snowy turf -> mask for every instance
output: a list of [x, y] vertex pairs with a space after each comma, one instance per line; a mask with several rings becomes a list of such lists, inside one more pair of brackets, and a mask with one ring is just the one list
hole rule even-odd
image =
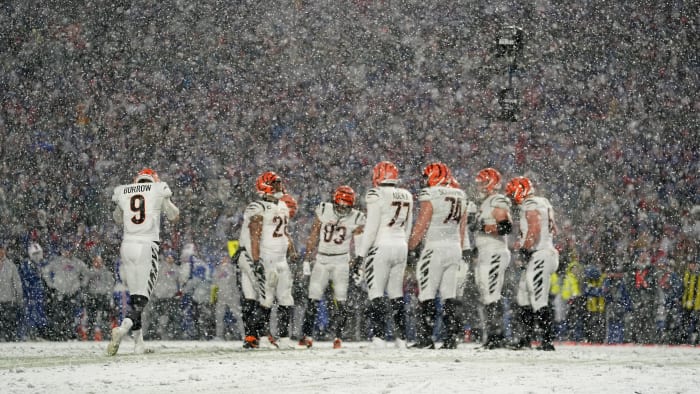
[[0, 393], [11, 393], [220, 393], [483, 393], [700, 393], [700, 348], [652, 346], [589, 346], [558, 344], [556, 352], [496, 350], [480, 350], [476, 344], [461, 344], [457, 350], [422, 350], [376, 349], [369, 343], [343, 343], [343, 349], [333, 351], [331, 342], [318, 342], [309, 350], [241, 350], [241, 342], [163, 341], [146, 342], [155, 352], [147, 355], [133, 355], [133, 341], [126, 339], [115, 358], [105, 356], [106, 342], [48, 342], [0, 343]]

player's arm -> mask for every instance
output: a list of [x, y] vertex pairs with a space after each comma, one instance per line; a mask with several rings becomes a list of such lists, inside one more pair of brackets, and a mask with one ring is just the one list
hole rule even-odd
[[119, 224], [123, 223], [123, 212], [119, 205], [117, 205], [113, 211], [112, 214], [114, 221]]
[[161, 209], [162, 209], [168, 219], [172, 222], [176, 222], [179, 218], [179, 210], [170, 199], [172, 192], [166, 182], [161, 182], [163, 195], [164, 197]]
[[358, 256], [364, 257], [374, 242], [379, 229], [381, 215], [380, 202], [375, 199], [367, 199], [367, 218], [359, 250], [358, 251]]
[[413, 250], [418, 247], [420, 243], [423, 239], [429, 227], [433, 212], [432, 205], [430, 201], [420, 201], [420, 211], [411, 235], [408, 242], [408, 249], [409, 251]]
[[521, 247], [530, 251], [534, 245], [539, 241], [539, 235], [541, 230], [540, 219], [541, 219], [540, 214], [538, 210], [528, 210], [525, 214], [525, 218], [527, 222], [528, 226], [527, 234], [526, 234]]
[[549, 230], [553, 237], [557, 235], [559, 231], [558, 227], [554, 218], [554, 214], [552, 208], [550, 208], [552, 207], [548, 208], [549, 224]]
[[252, 216], [249, 224], [249, 228], [251, 240], [251, 257], [254, 261], [258, 261], [260, 258], [260, 246], [262, 234], [263, 221], [263, 217], [259, 215]]
[[314, 261], [320, 235], [321, 222], [317, 216], [313, 221], [309, 236], [306, 243], [306, 248], [305, 261]]
[[494, 207], [492, 213], [496, 223], [492, 224], [484, 224], [483, 231], [488, 234], [495, 235], [504, 235], [509, 234], [512, 229], [512, 224], [507, 210], [503, 208], [499, 207]]
[[165, 198], [163, 202], [163, 206], [162, 208], [166, 215], [166, 216], [171, 222], [175, 222], [179, 219], [179, 215], [180, 211], [179, 210], [169, 198]]

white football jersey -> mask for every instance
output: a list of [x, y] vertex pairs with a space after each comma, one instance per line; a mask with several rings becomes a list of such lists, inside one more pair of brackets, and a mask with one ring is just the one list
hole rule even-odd
[[[503, 195], [498, 193], [486, 197], [478, 208], [476, 221], [485, 225], [493, 225], [497, 224], [492, 211], [496, 208], [501, 208], [507, 210], [509, 219], [510, 219], [510, 212], [511, 204], [510, 200]], [[475, 243], [477, 247], [486, 243], [491, 243], [495, 241], [502, 243], [506, 243], [506, 237], [504, 236], [493, 235], [487, 234], [480, 230], [477, 230], [475, 236]]]
[[432, 208], [432, 215], [430, 223], [424, 238], [426, 243], [446, 242], [447, 243], [458, 243], [461, 248], [460, 225], [462, 216], [466, 214], [466, 195], [464, 191], [454, 188], [442, 186], [435, 186], [433, 187], [424, 188], [419, 192], [418, 200], [431, 202]]
[[123, 227], [124, 227], [124, 239], [136, 239], [154, 241], [160, 241], [159, 235], [161, 220], [161, 215], [166, 209], [165, 205], [173, 194], [166, 182], [156, 182], [154, 183], [140, 183], [116, 186], [113, 193], [112, 201], [116, 203], [121, 210]]
[[540, 250], [548, 248], [554, 248], [553, 236], [554, 226], [554, 222], [553, 209], [549, 200], [543, 197], [532, 196], [525, 199], [522, 204], [520, 212], [520, 217], [519, 224], [521, 245], [528, 231], [528, 225], [526, 217], [526, 212], [535, 210], [539, 212], [540, 220], [540, 230], [539, 239], [532, 249], [536, 250]]
[[367, 217], [361, 247], [359, 251], [359, 256], [365, 256], [371, 246], [386, 243], [407, 243], [412, 227], [413, 197], [408, 190], [392, 186], [381, 186], [367, 190], [365, 198], [367, 209]]
[[337, 215], [334, 209], [334, 204], [327, 202], [323, 202], [316, 207], [315, 213], [321, 224], [319, 238], [318, 253], [329, 255], [336, 255], [349, 253], [350, 242], [353, 236], [353, 231], [360, 226], [365, 225], [366, 217], [360, 210], [353, 209], [346, 215], [341, 217]]
[[247, 206], [244, 212], [244, 219], [240, 236], [240, 243], [248, 252], [250, 257], [251, 245], [251, 240], [249, 226], [252, 217], [257, 216], [262, 216], [262, 231], [260, 243], [260, 252], [266, 251], [272, 254], [286, 254], [289, 240], [288, 227], [289, 215], [289, 211], [285, 203], [281, 201], [271, 202], [260, 200], [251, 203]]

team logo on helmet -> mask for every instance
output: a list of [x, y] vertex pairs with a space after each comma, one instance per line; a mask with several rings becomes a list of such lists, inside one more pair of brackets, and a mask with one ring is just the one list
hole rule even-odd
[[449, 169], [444, 163], [440, 162], [436, 162], [428, 164], [424, 169], [423, 175], [425, 182], [428, 187], [443, 185], [449, 185], [454, 178], [453, 178]]
[[505, 193], [517, 204], [521, 204], [525, 198], [527, 198], [533, 191], [532, 183], [528, 178], [524, 177], [517, 177], [510, 180], [506, 186]]
[[392, 163], [388, 161], [382, 161], [375, 166], [373, 170], [373, 175], [372, 180], [375, 187], [381, 184], [391, 184], [393, 185], [399, 182], [398, 175], [398, 170], [396, 166]]
[[256, 181], [256, 189], [259, 194], [268, 195], [273, 195], [281, 192], [281, 177], [274, 172], [268, 171], [259, 176]]
[[496, 190], [500, 189], [501, 185], [501, 174], [496, 169], [492, 168], [484, 168], [477, 174], [476, 179], [477, 185], [481, 193], [490, 194]]
[[155, 170], [154, 170], [150, 168], [145, 168], [140, 171], [134, 179], [134, 183], [138, 183], [141, 181], [159, 182], [159, 178]]
[[289, 213], [290, 218], [294, 218], [298, 206], [296, 201], [292, 196], [288, 194], [284, 194], [281, 198], [281, 199], [286, 205], [289, 210], [290, 215]]
[[334, 193], [333, 197], [334, 209], [337, 214], [343, 216], [349, 214], [352, 208], [355, 204], [356, 199], [356, 195], [353, 189], [346, 185], [342, 185], [337, 188]]

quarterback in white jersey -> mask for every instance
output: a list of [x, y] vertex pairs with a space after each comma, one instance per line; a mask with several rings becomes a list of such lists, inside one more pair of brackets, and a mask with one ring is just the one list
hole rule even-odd
[[364, 270], [368, 288], [368, 296], [370, 300], [370, 314], [374, 341], [377, 346], [383, 346], [385, 334], [386, 314], [382, 298], [386, 292], [390, 301], [395, 333], [395, 344], [399, 347], [405, 347], [405, 314], [403, 298], [403, 283], [408, 251], [408, 240], [412, 226], [413, 197], [408, 190], [397, 187], [398, 180], [398, 170], [394, 164], [384, 160], [373, 168], [373, 187], [367, 191], [365, 198], [367, 210], [367, 219], [357, 260], [364, 264]]
[[417, 327], [417, 342], [412, 346], [418, 348], [434, 348], [432, 333], [437, 310], [435, 301], [438, 291], [444, 306], [444, 318], [447, 334], [444, 339], [442, 348], [453, 349], [457, 348], [457, 335], [461, 330], [461, 325], [456, 317], [457, 309], [456, 301], [457, 283], [457, 273], [462, 257], [462, 248], [466, 218], [466, 196], [464, 191], [450, 186], [452, 179], [451, 171], [444, 163], [436, 162], [427, 165], [423, 172], [425, 187], [420, 192], [418, 199], [420, 203], [419, 214], [408, 244], [409, 250], [414, 251], [423, 242], [423, 247], [416, 265], [416, 277], [419, 287], [419, 317]]
[[113, 215], [115, 222], [123, 224], [124, 230], [120, 253], [124, 281], [130, 294], [130, 309], [120, 326], [112, 329], [112, 337], [106, 353], [112, 356], [117, 353], [122, 337], [132, 330], [135, 340], [135, 353], [142, 353], [146, 351], [143, 341], [142, 324], [142, 314], [157, 280], [159, 264], [161, 214], [165, 213], [169, 220], [174, 221], [179, 218], [179, 209], [170, 201], [172, 193], [166, 182], [160, 182], [157, 173], [147, 167], [138, 173], [132, 184], [118, 186], [114, 190], [112, 200], [116, 205]]
[[501, 174], [493, 168], [484, 168], [476, 176], [477, 187], [483, 199], [478, 209], [475, 224], [475, 246], [477, 250], [477, 262], [474, 269], [475, 280], [480, 294], [480, 299], [484, 307], [486, 338], [484, 347], [490, 349], [504, 346], [503, 319], [503, 306], [501, 301], [505, 272], [510, 262], [511, 254], [505, 237], [512, 232], [512, 221], [510, 211], [511, 202], [503, 195], [499, 193], [501, 186]]
[[513, 202], [521, 207], [520, 212], [519, 224], [520, 232], [517, 244], [523, 264], [526, 264], [524, 273], [521, 275], [516, 299], [519, 309], [518, 318], [525, 334], [514, 345], [518, 347], [529, 347], [533, 332], [533, 325], [538, 325], [542, 330], [542, 343], [539, 349], [546, 350], [555, 350], [552, 344], [553, 336], [553, 330], [552, 326], [553, 314], [549, 301], [550, 280], [551, 274], [557, 270], [559, 262], [559, 254], [554, 245], [553, 238], [557, 231], [552, 207], [548, 199], [534, 195], [534, 189], [530, 180], [525, 177], [517, 177], [510, 180], [506, 188], [506, 192]]
[[270, 336], [268, 331], [271, 306], [276, 298], [278, 305], [279, 334], [284, 345], [289, 346], [289, 336], [288, 327], [294, 302], [292, 295], [292, 276], [287, 260], [287, 252], [290, 243], [288, 231], [289, 210], [286, 204], [279, 199], [284, 195], [280, 177], [273, 172], [265, 172], [256, 181], [256, 189], [261, 198], [246, 206], [240, 238], [241, 252], [238, 258], [238, 263], [242, 272], [241, 283], [244, 298], [242, 308], [245, 336], [244, 347], [249, 348], [258, 348], [260, 338], [267, 333], [271, 343], [276, 345], [276, 341]]
[[328, 284], [330, 279], [333, 283], [333, 288], [336, 305], [331, 321], [330, 331], [335, 335], [334, 345], [336, 349], [341, 347], [341, 333], [346, 321], [346, 304], [349, 278], [350, 248], [353, 237], [362, 233], [366, 218], [363, 213], [354, 208], [356, 197], [354, 190], [346, 184], [336, 189], [333, 196], [333, 203], [323, 202], [318, 205], [315, 210], [315, 217], [307, 243], [304, 264], [305, 273], [310, 275], [308, 294], [309, 298], [302, 328], [302, 338], [298, 344], [302, 346], [311, 347], [313, 343], [312, 335], [319, 303]]

